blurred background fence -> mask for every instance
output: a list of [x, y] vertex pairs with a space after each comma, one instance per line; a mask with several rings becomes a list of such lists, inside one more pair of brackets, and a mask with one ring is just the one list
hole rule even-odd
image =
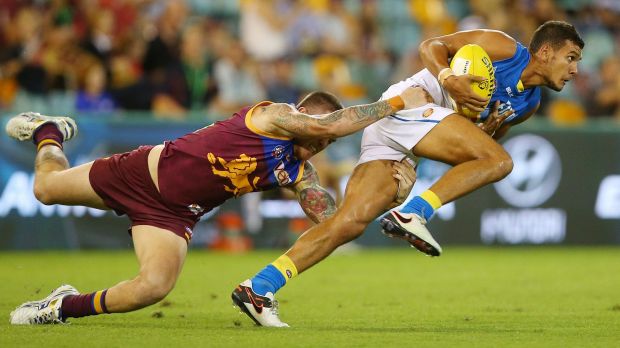
[[[619, 243], [620, 232], [620, 0], [244, 0], [4, 0], [0, 2], [0, 117], [31, 109], [43, 113], [76, 115], [81, 135], [65, 147], [73, 165], [145, 144], [157, 144], [228, 116], [243, 106], [265, 99], [293, 103], [306, 92], [318, 89], [334, 92], [346, 105], [374, 101], [390, 84], [406, 78], [422, 68], [416, 47], [422, 39], [467, 29], [488, 28], [503, 30], [526, 45], [535, 27], [550, 19], [568, 20], [578, 28], [586, 44], [578, 78], [559, 93], [544, 91], [540, 114], [512, 131], [502, 142], [515, 159], [515, 171], [506, 179], [442, 208], [430, 226], [442, 243], [525, 243]], [[75, 207], [44, 207], [37, 203], [31, 192], [34, 151], [30, 144], [20, 144], [0, 136], [0, 249], [125, 247], [130, 243], [124, 231], [129, 222], [110, 213]], [[242, 251], [254, 247], [285, 247], [310, 225], [286, 192], [269, 192], [231, 201], [198, 224], [192, 246]], [[339, 197], [358, 156], [360, 133], [339, 141], [314, 160], [323, 184]], [[419, 192], [446, 170], [446, 166], [426, 160], [420, 164], [415, 192]], [[400, 245], [382, 237], [375, 223], [357, 243], [365, 245]]]

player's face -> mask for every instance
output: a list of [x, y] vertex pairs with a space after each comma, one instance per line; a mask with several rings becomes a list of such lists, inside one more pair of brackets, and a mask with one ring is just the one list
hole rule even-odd
[[[320, 152], [327, 147], [327, 146], [335, 141], [335, 139], [325, 138], [316, 139], [296, 140], [294, 147], [294, 151], [295, 157], [299, 160], [308, 160], [313, 156]], [[315, 106], [307, 107], [300, 107], [298, 110], [303, 113], [306, 113], [312, 115], [318, 115], [330, 113], [336, 111], [328, 107]]]
[[295, 142], [294, 149], [294, 153], [295, 157], [299, 160], [308, 160], [313, 156], [320, 152], [327, 147], [327, 146], [335, 141], [334, 139], [324, 138], [320, 139], [300, 140]]
[[549, 73], [547, 77], [547, 86], [556, 91], [561, 91], [567, 82], [573, 79], [577, 75], [578, 71], [577, 63], [582, 59], [582, 49], [574, 43], [567, 40], [565, 45], [556, 50], [551, 50], [551, 56], [549, 62]]

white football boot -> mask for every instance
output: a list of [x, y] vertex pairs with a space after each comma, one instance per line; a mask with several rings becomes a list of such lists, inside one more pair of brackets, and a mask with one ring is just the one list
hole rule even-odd
[[390, 237], [402, 239], [410, 243], [411, 246], [424, 253], [431, 256], [440, 256], [442, 252], [442, 248], [434, 238], [426, 227], [426, 220], [414, 213], [401, 213], [397, 211], [392, 211], [380, 220], [380, 224], [383, 228], [383, 233]]
[[10, 313], [10, 323], [14, 325], [26, 325], [49, 324], [58, 324], [65, 323], [61, 316], [61, 307], [63, 298], [68, 295], [78, 295], [79, 293], [75, 288], [70, 285], [62, 285], [51, 292], [51, 294], [45, 298], [39, 301], [26, 302], [18, 307]]
[[239, 308], [244, 313], [250, 317], [257, 325], [271, 327], [288, 327], [290, 326], [280, 320], [278, 314], [278, 303], [273, 294], [269, 292], [263, 296], [256, 294], [253, 290], [251, 280], [246, 280], [236, 287], [231, 296], [233, 301], [233, 305]]
[[63, 135], [63, 140], [67, 141], [74, 137], [77, 134], [78, 130], [77, 126], [74, 120], [68, 117], [60, 116], [48, 116], [33, 112], [25, 112], [13, 117], [7, 122], [5, 130], [8, 135], [18, 140], [22, 141], [32, 139], [33, 135], [38, 128], [45, 124], [51, 123], [55, 124]]

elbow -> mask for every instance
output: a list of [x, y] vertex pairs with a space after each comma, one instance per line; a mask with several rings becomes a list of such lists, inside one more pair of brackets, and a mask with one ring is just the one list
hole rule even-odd
[[418, 50], [420, 57], [424, 57], [427, 56], [427, 52], [429, 51], [431, 46], [433, 45], [436, 40], [435, 38], [429, 38], [431, 39], [427, 39], [421, 42], [418, 47]]
[[421, 55], [423, 51], [424, 52], [425, 52], [429, 45], [429, 43], [431, 39], [427, 39], [423, 41], [418, 45], [418, 51], [419, 51]]
[[40, 181], [35, 181], [34, 187], [33, 188], [33, 192], [36, 199], [40, 202], [45, 205], [51, 205], [56, 204], [55, 200], [50, 191], [44, 184], [40, 183]]

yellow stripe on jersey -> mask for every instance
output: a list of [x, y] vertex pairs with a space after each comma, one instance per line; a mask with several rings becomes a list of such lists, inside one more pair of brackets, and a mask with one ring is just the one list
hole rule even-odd
[[518, 92], [520, 93], [524, 91], [524, 89], [525, 89], [523, 84], [521, 80], [519, 80], [516, 86]]
[[251, 108], [246, 114], [245, 119], [245, 123], [246, 127], [252, 131], [252, 132], [257, 134], [263, 136], [275, 139], [284, 140], [291, 140], [292, 138], [275, 135], [257, 128], [252, 122], [251, 119], [253, 112], [257, 107], [261, 106], [265, 106], [273, 104], [273, 102], [267, 101], [262, 101]]
[[295, 184], [296, 184], [301, 181], [302, 178], [304, 173], [305, 167], [305, 165], [306, 161], [302, 161], [299, 167], [299, 172], [297, 177], [294, 183]]

